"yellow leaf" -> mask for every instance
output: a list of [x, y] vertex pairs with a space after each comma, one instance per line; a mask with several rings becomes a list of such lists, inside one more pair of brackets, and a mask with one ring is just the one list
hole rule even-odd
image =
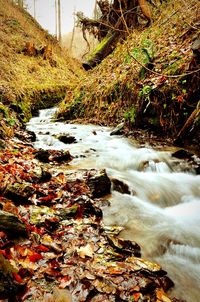
[[87, 245], [83, 247], [77, 248], [77, 252], [81, 258], [85, 258], [85, 256], [91, 257], [92, 259], [94, 252], [94, 248], [92, 244], [90, 243], [88, 244]]

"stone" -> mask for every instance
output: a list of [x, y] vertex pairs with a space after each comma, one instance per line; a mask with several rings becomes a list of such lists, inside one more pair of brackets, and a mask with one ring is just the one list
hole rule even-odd
[[110, 134], [111, 136], [114, 135], [119, 135], [123, 134], [123, 130], [125, 125], [125, 123], [123, 122], [121, 123], [114, 128]]
[[48, 163], [50, 162], [49, 158], [50, 156], [50, 152], [48, 150], [44, 150], [40, 149], [35, 153], [35, 158], [44, 163]]
[[64, 150], [66, 151], [53, 151], [51, 152], [50, 161], [55, 161], [59, 163], [64, 162], [68, 162], [72, 160], [72, 158], [73, 158], [68, 150]]
[[117, 179], [113, 178], [112, 180], [111, 178], [112, 185], [112, 189], [119, 192], [123, 194], [129, 194], [130, 196], [131, 192], [129, 189], [128, 185], [121, 181]]
[[25, 225], [21, 222], [17, 216], [5, 211], [0, 210], [0, 229], [1, 231], [5, 231], [9, 233], [11, 233], [12, 236], [19, 235], [25, 235], [26, 233], [26, 229]]
[[68, 135], [59, 135], [57, 138], [57, 139], [66, 144], [70, 144], [75, 143], [77, 142], [75, 137], [73, 136], [71, 136], [67, 134]]
[[111, 182], [105, 170], [106, 169], [103, 169], [99, 171], [95, 170], [90, 170], [88, 174], [88, 177], [86, 182], [90, 189], [93, 197], [100, 197], [110, 194], [111, 188]]
[[194, 154], [191, 153], [183, 149], [179, 149], [181, 150], [175, 151], [176, 152], [172, 153], [172, 157], [175, 157], [181, 159], [191, 159]]
[[31, 184], [24, 182], [23, 183], [19, 183], [9, 184], [6, 188], [4, 192], [4, 196], [9, 199], [10, 199], [16, 204], [30, 204], [29, 197], [31, 197], [36, 191]]

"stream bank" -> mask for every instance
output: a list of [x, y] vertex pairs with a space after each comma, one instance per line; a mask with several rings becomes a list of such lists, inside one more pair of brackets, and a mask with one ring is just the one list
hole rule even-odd
[[[198, 219], [195, 215], [195, 210], [199, 203], [199, 176], [195, 175], [195, 168], [181, 160], [171, 157], [171, 151], [157, 151], [147, 147], [141, 147], [123, 137], [110, 136], [111, 128], [88, 125], [65, 124], [51, 121], [56, 108], [40, 111], [40, 116], [32, 119], [27, 126], [28, 130], [34, 131], [36, 135], [35, 148], [28, 142], [16, 139], [8, 141], [8, 148], [1, 151], [1, 214], [15, 221], [15, 228], [7, 229], [1, 227], [1, 267], [8, 267], [2, 276], [1, 282], [6, 285], [1, 293], [2, 298], [9, 297], [8, 288], [12, 288], [19, 301], [55, 301], [63, 296], [66, 301], [139, 301], [146, 299], [150, 301], [195, 301], [198, 290], [198, 278], [195, 274], [198, 270], [198, 237]], [[63, 136], [76, 138], [70, 145], [62, 142]], [[21, 227], [22, 222], [24, 226], [20, 238], [16, 231], [16, 225]], [[194, 285], [187, 290], [187, 296], [184, 290], [190, 282]], [[112, 180], [112, 198], [109, 193]], [[173, 287], [175, 281], [174, 291], [168, 290]], [[169, 298], [175, 296], [181, 300]], [[195, 223], [195, 230], [190, 224]], [[179, 265], [184, 261], [184, 266]], [[166, 276], [165, 266], [168, 272]]]
[[[49, 150], [45, 151], [34, 149], [28, 142], [15, 139], [8, 142], [8, 148], [0, 151], [0, 173], [1, 179], [0, 194], [0, 268], [1, 272], [0, 283], [0, 298], [4, 301], [56, 301], [107, 301], [140, 301], [146, 299], [150, 301], [180, 301], [168, 298], [166, 291], [173, 286], [173, 282], [167, 277], [167, 273], [157, 264], [142, 258], [140, 248], [134, 241], [120, 239], [115, 236], [124, 228], [118, 227], [106, 227], [102, 222], [102, 213], [100, 206], [110, 203], [100, 197], [110, 192], [110, 181], [104, 171], [82, 169], [75, 172], [69, 172], [72, 157], [68, 151]], [[105, 183], [109, 189], [105, 192]], [[95, 183], [98, 185], [94, 191]], [[104, 180], [102, 187], [102, 176]]]
[[[57, 122], [52, 123], [51, 119], [57, 108], [42, 111], [39, 117], [33, 118], [28, 125], [28, 129], [35, 132], [37, 139], [34, 146], [44, 149], [69, 150], [74, 157], [70, 165], [66, 167], [66, 174], [81, 169], [106, 169], [107, 173], [113, 184], [113, 189], [110, 207], [103, 207], [104, 223], [112, 225], [119, 225], [125, 229], [120, 233], [124, 238], [136, 241], [142, 248], [142, 255], [164, 265], [173, 281], [177, 280], [174, 295], [192, 302], [197, 299], [199, 288], [199, 280], [197, 276], [199, 251], [198, 229], [200, 225], [197, 213], [199, 206], [199, 195], [200, 179], [198, 175], [199, 157], [183, 151], [178, 151], [169, 147], [153, 149], [149, 147], [148, 143], [141, 145], [136, 141], [120, 136], [110, 135], [112, 128], [90, 125], [68, 124]], [[114, 178], [121, 182], [119, 186], [125, 187], [129, 189], [116, 192], [114, 185]], [[76, 139], [69, 145], [59, 139], [71, 136]], [[189, 284], [193, 284], [186, 299], [183, 295], [184, 290]]]

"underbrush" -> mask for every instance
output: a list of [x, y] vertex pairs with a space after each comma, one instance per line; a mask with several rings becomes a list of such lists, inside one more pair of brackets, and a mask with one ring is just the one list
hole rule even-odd
[[195, 0], [187, 1], [179, 0], [175, 2], [171, 0], [153, 8], [153, 13], [154, 17], [150, 27], [134, 30], [127, 40], [122, 44], [119, 43], [115, 51], [102, 62], [99, 66], [88, 72], [87, 76], [73, 91], [69, 92], [66, 98], [61, 104], [58, 117], [66, 119], [81, 118], [104, 124], [116, 124], [124, 119], [130, 129], [137, 127], [152, 130], [162, 135], [164, 134], [174, 136], [178, 133], [197, 106], [199, 101], [200, 89], [199, 81], [200, 71], [200, 64], [199, 59], [195, 57], [192, 48], [193, 43], [198, 37], [200, 33], [200, 25], [199, 21], [200, 3]]

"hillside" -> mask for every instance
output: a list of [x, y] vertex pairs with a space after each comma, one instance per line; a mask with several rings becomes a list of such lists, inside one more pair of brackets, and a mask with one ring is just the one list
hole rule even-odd
[[153, 18], [150, 26], [135, 29], [123, 44], [119, 44], [113, 53], [105, 59], [99, 66], [88, 72], [83, 81], [71, 93], [67, 94], [66, 100], [62, 102], [58, 116], [62, 119], [82, 118], [86, 121], [90, 121], [102, 124], [116, 124], [124, 120], [129, 130], [135, 128], [147, 129], [162, 136], [168, 136], [181, 139], [187, 137], [186, 143], [188, 143], [187, 131], [195, 128], [195, 131], [189, 133], [189, 140], [194, 136], [194, 144], [198, 144], [200, 138], [195, 135], [199, 132], [199, 97], [200, 93], [199, 70], [200, 66], [199, 49], [194, 49], [199, 40], [200, 26], [199, 20], [200, 2], [195, 0], [187, 1], [179, 0], [175, 1], [156, 1], [157, 5], [151, 5]]
[[18, 118], [22, 122], [27, 121], [31, 115], [31, 110], [38, 107], [46, 107], [48, 102], [57, 102], [63, 98], [67, 88], [76, 84], [81, 74], [81, 69], [78, 63], [70, 58], [67, 53], [62, 51], [56, 39], [41, 27], [25, 10], [13, 5], [11, 1], [7, 0], [0, 0], [0, 99], [0, 112], [1, 116], [0, 137], [12, 136], [13, 130], [17, 124], [16, 113]]

